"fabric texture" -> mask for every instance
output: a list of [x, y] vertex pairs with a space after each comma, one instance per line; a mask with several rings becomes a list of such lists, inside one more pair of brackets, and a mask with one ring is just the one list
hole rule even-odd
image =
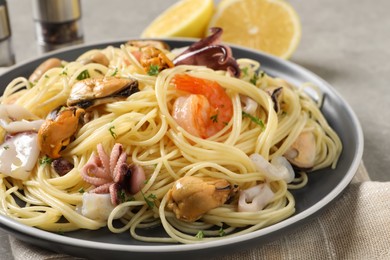
[[[363, 164], [361, 164], [352, 182], [338, 199], [318, 216], [309, 221], [298, 229], [276, 240], [245, 251], [227, 255], [222, 255], [211, 259], [216, 260], [267, 259], [367, 259], [390, 259], [390, 182], [374, 182], [370, 180]], [[9, 236], [11, 250], [15, 260], [73, 260], [78, 258], [52, 252], [33, 246]]]

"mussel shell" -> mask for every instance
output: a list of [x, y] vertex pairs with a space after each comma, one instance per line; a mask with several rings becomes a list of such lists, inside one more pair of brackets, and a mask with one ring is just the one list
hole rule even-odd
[[138, 85], [138, 81], [134, 79], [120, 78], [110, 77], [112, 78], [94, 79], [88, 79], [77, 82], [72, 88], [71, 94], [67, 101], [67, 106], [76, 106], [85, 109], [95, 106], [116, 101], [122, 100], [139, 91]]

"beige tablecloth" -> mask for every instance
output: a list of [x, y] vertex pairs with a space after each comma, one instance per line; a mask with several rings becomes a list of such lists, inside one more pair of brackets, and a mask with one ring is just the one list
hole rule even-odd
[[[390, 259], [390, 182], [374, 182], [370, 180], [363, 164], [361, 164], [352, 182], [338, 200], [330, 206], [319, 216], [310, 221], [294, 232], [272, 242], [242, 252], [238, 252], [234, 254], [221, 256], [214, 259], [229, 259], [233, 260], [250, 259], [362, 259]], [[70, 256], [56, 254], [25, 243], [9, 236], [12, 254], [15, 260], [30, 260], [78, 259]]]

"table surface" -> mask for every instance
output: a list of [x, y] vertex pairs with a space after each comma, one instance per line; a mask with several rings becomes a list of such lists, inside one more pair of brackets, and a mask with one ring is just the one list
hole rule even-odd
[[[390, 46], [390, 17], [387, 12], [390, 8], [390, 0], [362, 0], [358, 1], [350, 0], [330, 0], [326, 1], [316, 0], [307, 1], [289, 0], [300, 16], [302, 24], [302, 36], [300, 44], [291, 60], [318, 75], [331, 84], [344, 98], [350, 105], [355, 112], [363, 128], [365, 145], [363, 159], [368, 172], [372, 180], [381, 181], [386, 181], [390, 180], [389, 168], [390, 164], [390, 119]], [[157, 1], [147, 0], [138, 1], [110, 0], [95, 0], [93, 1], [82, 1], [82, 24], [84, 31], [84, 42], [88, 43], [138, 37], [142, 31], [158, 14], [176, 1], [172, 0]], [[31, 9], [31, 1], [14, 1], [9, 0], [8, 4], [12, 34], [12, 41], [17, 63], [36, 58], [41, 54], [36, 41]], [[3, 252], [1, 259], [11, 259], [8, 252]]]

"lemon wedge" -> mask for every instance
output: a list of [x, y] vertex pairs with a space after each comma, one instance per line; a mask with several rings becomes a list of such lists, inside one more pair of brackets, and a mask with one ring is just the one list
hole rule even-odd
[[167, 9], [161, 14], [142, 32], [141, 37], [145, 38], [154, 37], [189, 37], [200, 38], [205, 36], [206, 29], [214, 11], [214, 4], [213, 0], [181, 0]]
[[287, 60], [295, 51], [300, 41], [301, 35], [301, 26], [299, 16], [291, 5], [283, 0], [222, 0], [218, 6], [216, 12], [210, 22], [208, 27], [221, 27], [224, 31], [222, 38], [223, 42], [231, 43], [259, 50], [279, 57]]

